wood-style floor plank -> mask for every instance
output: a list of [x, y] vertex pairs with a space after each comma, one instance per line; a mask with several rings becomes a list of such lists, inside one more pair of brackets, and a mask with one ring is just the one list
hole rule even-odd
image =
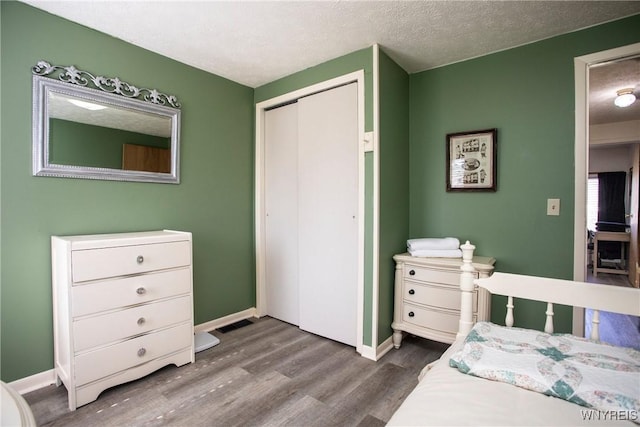
[[251, 325], [222, 333], [218, 331], [213, 332], [221, 341], [219, 345], [197, 354], [195, 363], [181, 367], [167, 366], [142, 379], [108, 389], [96, 401], [68, 412], [66, 388], [51, 386], [24, 395], [31, 407], [38, 425], [45, 426], [287, 426], [383, 426], [417, 382], [418, 373], [428, 363], [438, 358], [447, 347], [443, 344], [408, 336], [399, 350], [393, 350], [376, 362], [360, 357], [353, 348], [303, 331], [296, 327], [269, 317], [253, 320]]

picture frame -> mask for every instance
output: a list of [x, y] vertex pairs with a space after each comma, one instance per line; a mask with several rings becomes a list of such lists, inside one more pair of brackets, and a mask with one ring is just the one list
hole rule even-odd
[[497, 128], [447, 134], [446, 149], [446, 192], [495, 192], [497, 188]]

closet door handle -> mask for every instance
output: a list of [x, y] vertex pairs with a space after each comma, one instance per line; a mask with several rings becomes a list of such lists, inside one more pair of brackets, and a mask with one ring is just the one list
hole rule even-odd
[[415, 274], [415, 270], [410, 270], [409, 273], [409, 275], [414, 276]]
[[415, 315], [413, 311], [412, 311], [408, 313], [409, 318], [410, 317], [414, 317]]
[[415, 294], [415, 290], [414, 289], [411, 289], [407, 292], [411, 295], [414, 295]]

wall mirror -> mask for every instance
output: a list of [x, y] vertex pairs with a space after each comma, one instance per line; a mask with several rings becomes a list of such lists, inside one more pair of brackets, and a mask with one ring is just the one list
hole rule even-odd
[[179, 157], [180, 105], [175, 97], [163, 94], [154, 89], [140, 89], [116, 78], [96, 76], [71, 66], [53, 66], [41, 60], [33, 69], [33, 176], [40, 176], [167, 183], [179, 183]]

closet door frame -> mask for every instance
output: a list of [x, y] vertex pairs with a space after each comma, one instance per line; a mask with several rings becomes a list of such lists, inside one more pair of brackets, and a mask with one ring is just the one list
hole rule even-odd
[[255, 229], [256, 251], [256, 315], [260, 317], [266, 315], [266, 276], [265, 253], [266, 242], [265, 237], [265, 155], [264, 147], [265, 141], [264, 126], [266, 110], [289, 103], [294, 102], [300, 98], [354, 82], [357, 84], [358, 109], [357, 113], [358, 127], [358, 212], [357, 216], [358, 226], [358, 247], [357, 300], [356, 351], [361, 354], [363, 350], [364, 310], [364, 285], [365, 193], [365, 127], [364, 70], [361, 70], [341, 76], [288, 93], [256, 104], [255, 176]]

